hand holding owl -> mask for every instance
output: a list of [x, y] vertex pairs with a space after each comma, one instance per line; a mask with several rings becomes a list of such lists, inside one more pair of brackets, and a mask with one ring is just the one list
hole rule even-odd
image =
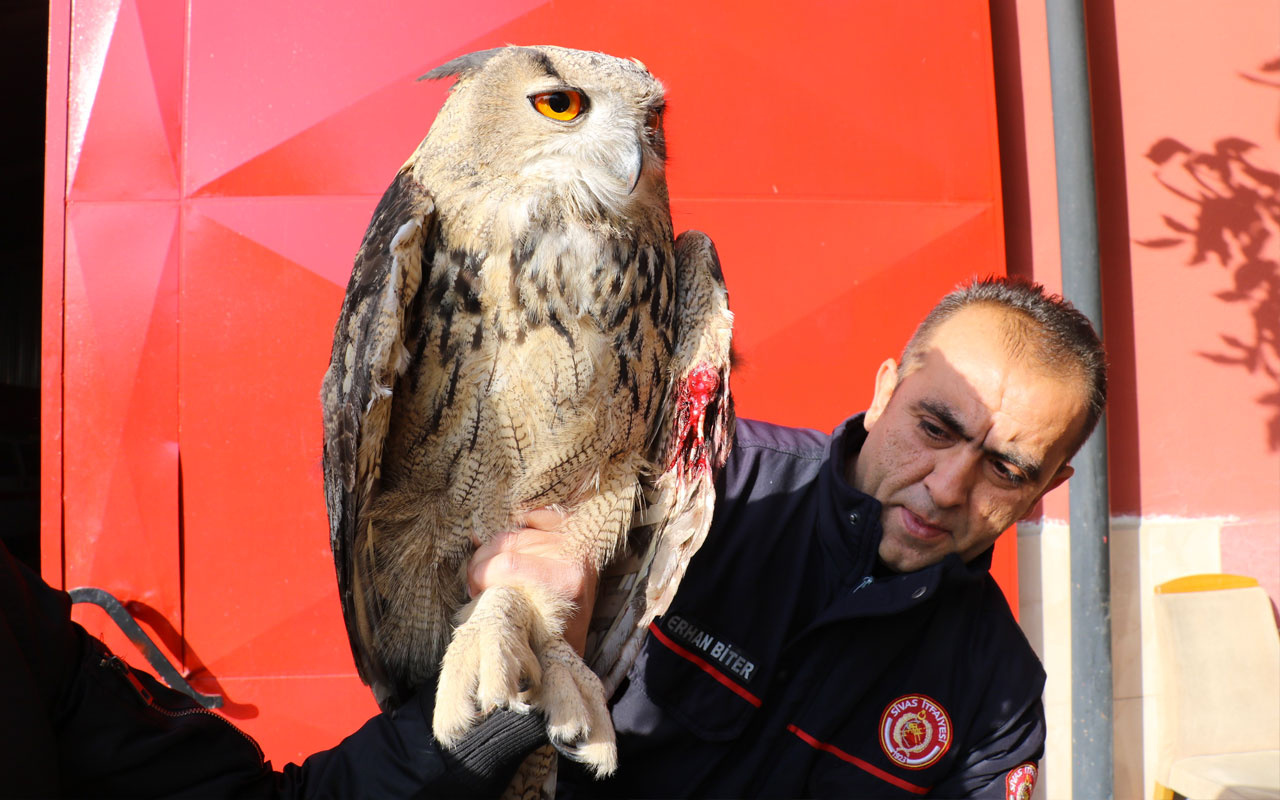
[[579, 559], [574, 559], [566, 554], [563, 533], [564, 515], [551, 509], [538, 509], [525, 516], [525, 528], [498, 534], [482, 544], [476, 539], [477, 549], [468, 565], [468, 590], [472, 598], [492, 587], [532, 582], [546, 586], [571, 602], [572, 612], [566, 623], [563, 636], [579, 655], [584, 655], [592, 609], [594, 605], [599, 576], [593, 566]]

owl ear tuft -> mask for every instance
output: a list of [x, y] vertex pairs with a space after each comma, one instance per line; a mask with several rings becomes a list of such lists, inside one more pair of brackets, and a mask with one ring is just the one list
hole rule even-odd
[[481, 51], [477, 51], [460, 56], [423, 74], [416, 80], [434, 80], [452, 77], [464, 77], [480, 69], [490, 58], [509, 48], [505, 47], [499, 47]]

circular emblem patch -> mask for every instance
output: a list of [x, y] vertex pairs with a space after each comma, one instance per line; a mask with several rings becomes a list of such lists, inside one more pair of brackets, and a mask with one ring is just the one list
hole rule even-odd
[[890, 760], [902, 767], [909, 769], [923, 769], [937, 762], [949, 749], [952, 739], [951, 721], [945, 710], [933, 700], [923, 695], [906, 695], [896, 700], [885, 709], [880, 722], [880, 742], [883, 750]]
[[1037, 772], [1036, 766], [1031, 763], [1023, 763], [1008, 773], [1006, 780], [1007, 791], [1006, 796], [1007, 800], [1030, 800], [1034, 789]]

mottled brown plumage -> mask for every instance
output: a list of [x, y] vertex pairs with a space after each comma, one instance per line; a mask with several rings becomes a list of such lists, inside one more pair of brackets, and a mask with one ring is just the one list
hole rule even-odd
[[[673, 240], [664, 178], [663, 87], [637, 62], [555, 47], [510, 47], [463, 56], [427, 74], [459, 79], [430, 131], [379, 202], [355, 263], [324, 384], [326, 493], [340, 594], [358, 670], [384, 708], [396, 705], [420, 682], [438, 673], [435, 735], [448, 746], [489, 709], [533, 705], [545, 710], [553, 743], [602, 772], [613, 770], [615, 751], [601, 682], [560, 637], [569, 603], [535, 586], [492, 588], [468, 603], [464, 570], [473, 542], [514, 527], [533, 509], [553, 505], [571, 512], [564, 532], [572, 551], [601, 567], [627, 553], [641, 578], [589, 655], [598, 673], [616, 676], [634, 653], [644, 626], [666, 603], [709, 522], [711, 469], [727, 454], [733, 421], [728, 389], [729, 313], [713, 246], [699, 233]], [[637, 505], [644, 507], [644, 527], [630, 544], [627, 537]]]

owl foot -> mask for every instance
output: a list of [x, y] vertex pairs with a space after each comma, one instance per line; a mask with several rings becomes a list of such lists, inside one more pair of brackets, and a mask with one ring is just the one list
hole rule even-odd
[[562, 752], [603, 776], [615, 771], [617, 758], [615, 739], [601, 681], [559, 635], [560, 625], [551, 621], [564, 616], [564, 602], [526, 587], [500, 586], [487, 590], [465, 609], [441, 664], [433, 722], [435, 737], [446, 747], [452, 747], [483, 716], [502, 707], [524, 712], [536, 706], [545, 712], [550, 741]]
[[617, 752], [614, 732], [603, 687], [598, 677], [563, 639], [554, 639], [544, 648], [540, 656], [543, 677], [538, 705], [542, 707], [548, 720], [548, 734], [553, 745], [571, 758], [591, 768], [599, 778], [608, 775], [616, 770]]
[[456, 628], [441, 664], [433, 720], [433, 730], [437, 739], [450, 748], [483, 716], [499, 708], [509, 708], [519, 711], [529, 710], [529, 697], [536, 691], [542, 677], [538, 659], [532, 650], [530, 625], [532, 613], [528, 597], [515, 587], [496, 587], [485, 592], [462, 611], [464, 621]]

